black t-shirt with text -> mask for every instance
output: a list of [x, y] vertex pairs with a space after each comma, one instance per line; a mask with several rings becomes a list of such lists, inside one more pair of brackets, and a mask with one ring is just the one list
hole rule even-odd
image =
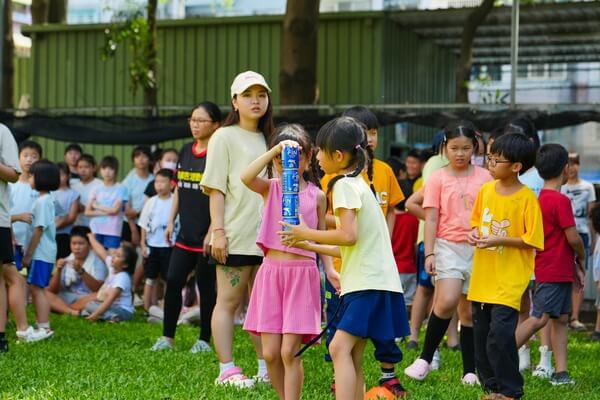
[[204, 238], [210, 226], [209, 197], [202, 192], [200, 184], [206, 164], [206, 154], [199, 156], [194, 155], [192, 149], [193, 143], [189, 143], [183, 146], [179, 154], [179, 159], [177, 167], [176, 179], [178, 190], [179, 201], [178, 212], [180, 220], [180, 229], [177, 237], [176, 242], [186, 246], [198, 248], [202, 248]]

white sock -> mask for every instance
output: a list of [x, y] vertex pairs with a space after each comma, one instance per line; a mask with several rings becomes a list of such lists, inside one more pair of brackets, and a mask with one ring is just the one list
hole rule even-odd
[[222, 374], [226, 371], [234, 367], [235, 367], [235, 365], [233, 361], [225, 363], [219, 363], [220, 370], [220, 374]]
[[41, 323], [39, 321], [37, 324], [38, 328], [41, 328], [50, 329], [50, 324], [49, 322], [45, 322]]
[[258, 366], [258, 370], [257, 374], [262, 376], [263, 375], [267, 375], [268, 373], [266, 363], [264, 359], [259, 359], [257, 360]]

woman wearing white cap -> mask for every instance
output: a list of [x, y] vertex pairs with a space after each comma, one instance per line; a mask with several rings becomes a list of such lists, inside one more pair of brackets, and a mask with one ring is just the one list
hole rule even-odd
[[251, 387], [257, 382], [269, 382], [266, 365], [263, 359], [259, 337], [252, 337], [258, 358], [258, 372], [254, 379], [249, 379], [233, 361], [232, 350], [234, 327], [234, 314], [244, 297], [247, 288], [250, 292], [257, 268], [262, 262], [262, 251], [256, 244], [263, 200], [248, 189], [240, 180], [241, 171], [254, 160], [267, 151], [266, 145], [273, 130], [272, 107], [269, 95], [271, 91], [264, 78], [256, 72], [247, 71], [236, 76], [231, 87], [232, 110], [221, 127], [213, 135], [208, 146], [206, 168], [201, 183], [204, 192], [210, 196], [211, 234], [211, 255], [217, 266], [217, 299], [212, 318], [213, 339], [220, 364], [220, 373], [215, 383], [221, 385], [231, 385], [244, 388]]

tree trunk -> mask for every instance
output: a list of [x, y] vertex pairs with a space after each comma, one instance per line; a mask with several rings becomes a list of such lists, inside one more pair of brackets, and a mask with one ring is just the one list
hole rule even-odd
[[50, 0], [32, 0], [31, 7], [32, 20], [32, 24], [44, 24], [48, 22], [49, 10], [50, 4]]
[[149, 35], [146, 51], [146, 55], [148, 62], [148, 73], [150, 74], [149, 79], [150, 84], [144, 86], [144, 103], [147, 108], [147, 116], [158, 116], [157, 91], [157, 50], [156, 45], [157, 39], [156, 22], [157, 0], [148, 0], [147, 11], [147, 16]]
[[68, 0], [50, 0], [48, 14], [48, 23], [58, 23], [63, 24], [67, 22], [67, 16]]
[[12, 0], [5, 0], [3, 4], [4, 8], [3, 12], [4, 18], [2, 37], [3, 42], [3, 53], [2, 58], [3, 62], [2, 69], [2, 82], [1, 107], [6, 108], [13, 108], [14, 76], [14, 47], [12, 21]]
[[314, 104], [317, 99], [317, 38], [319, 7], [319, 0], [288, 0], [282, 30], [279, 84], [280, 90], [280, 104], [285, 105], [293, 105]]
[[460, 55], [457, 61], [456, 70], [456, 88], [455, 99], [457, 103], [468, 103], [468, 83], [470, 79], [470, 75], [472, 64], [472, 51], [473, 43], [477, 29], [485, 20], [493, 8], [495, 0], [483, 0], [483, 2], [469, 14], [463, 28]]

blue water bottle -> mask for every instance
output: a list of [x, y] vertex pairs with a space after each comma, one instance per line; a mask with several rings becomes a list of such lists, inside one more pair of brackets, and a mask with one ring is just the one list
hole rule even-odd
[[297, 147], [285, 146], [282, 152], [282, 174], [281, 178], [282, 186], [282, 217], [284, 222], [294, 225], [299, 225], [299, 220], [298, 212], [299, 210], [299, 175], [298, 171], [299, 161], [299, 148]]

